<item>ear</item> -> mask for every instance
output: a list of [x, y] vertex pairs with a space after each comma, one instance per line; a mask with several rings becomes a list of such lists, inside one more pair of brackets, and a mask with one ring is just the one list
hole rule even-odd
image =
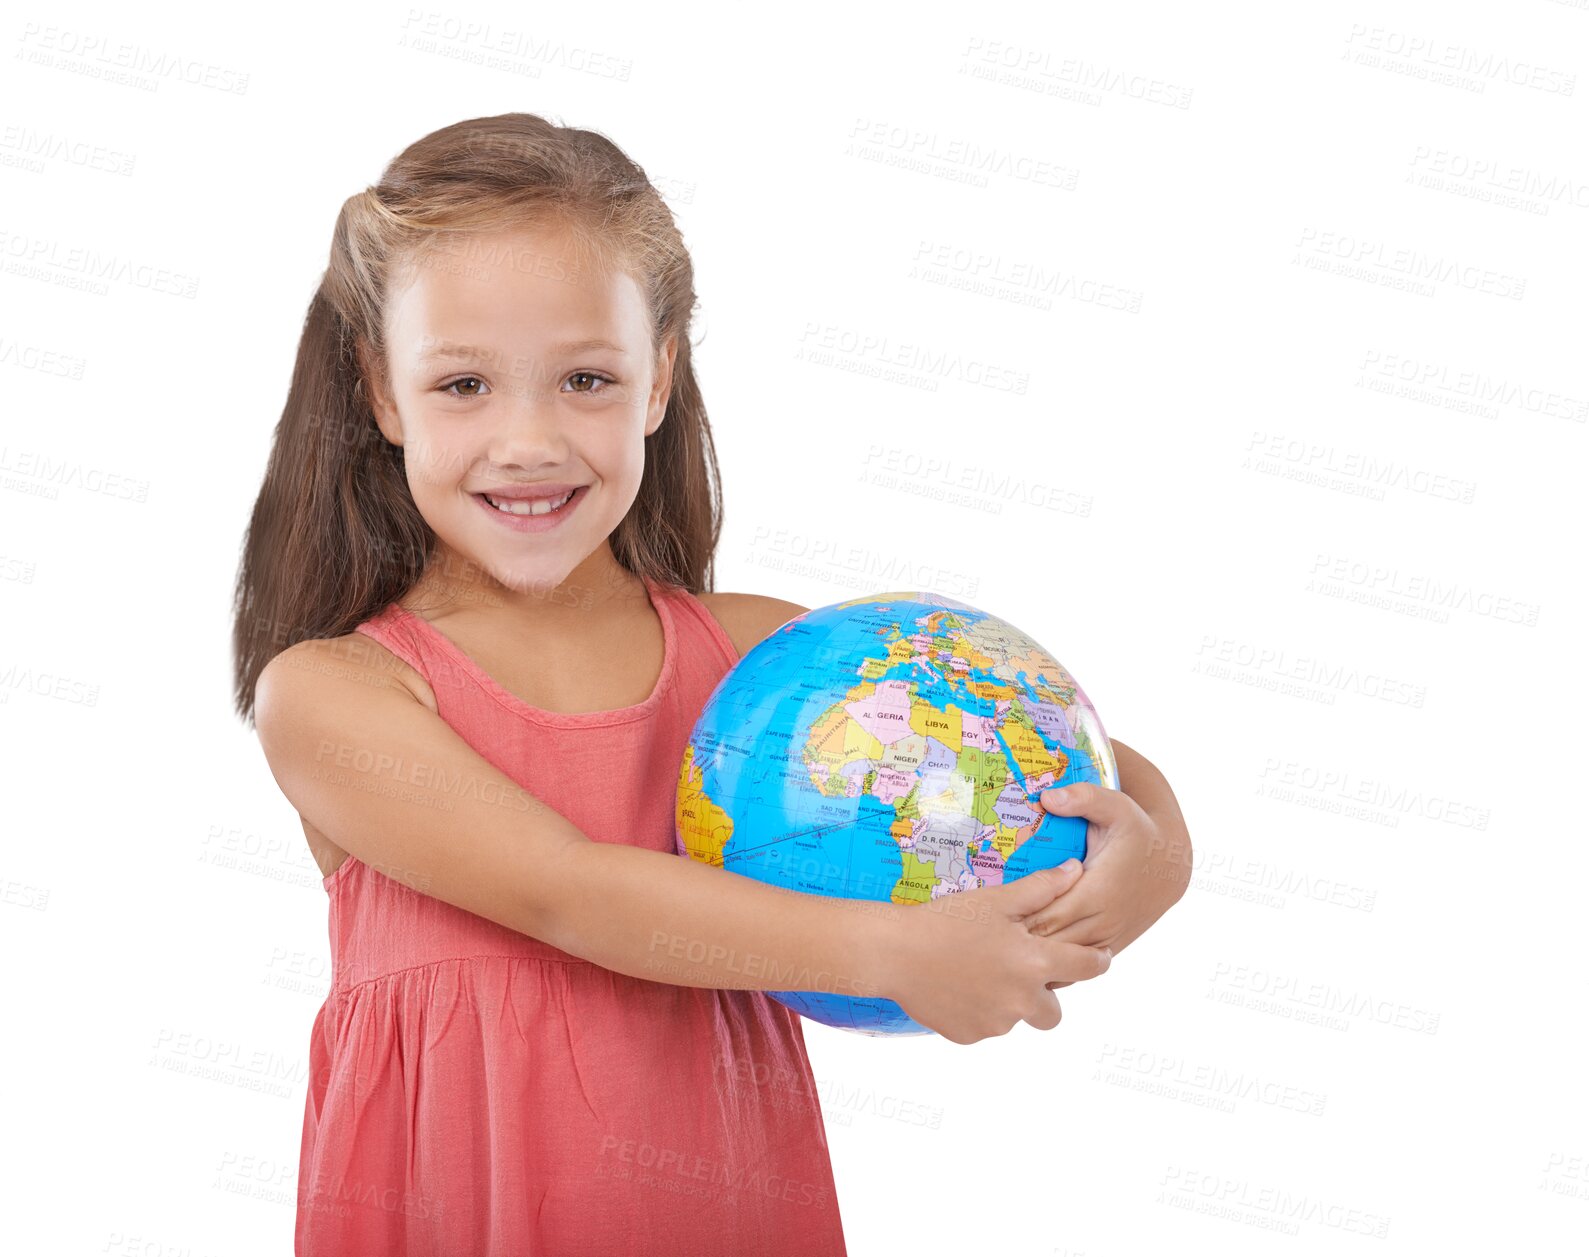
[[666, 412], [667, 403], [671, 395], [672, 377], [677, 347], [677, 335], [668, 338], [658, 355], [654, 384], [648, 400], [645, 435], [650, 436], [660, 427]]
[[381, 433], [392, 445], [403, 446], [403, 432], [396, 406], [385, 386], [385, 372], [378, 369], [375, 353], [361, 336], [356, 343], [356, 352], [361, 374], [359, 386], [367, 399]]

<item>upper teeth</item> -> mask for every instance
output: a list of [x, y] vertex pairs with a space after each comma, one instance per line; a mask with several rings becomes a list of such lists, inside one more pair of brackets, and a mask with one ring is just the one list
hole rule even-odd
[[492, 505], [505, 512], [520, 515], [539, 515], [548, 513], [566, 503], [576, 490], [572, 490], [556, 499], [512, 500], [499, 501], [488, 495], [481, 495]]

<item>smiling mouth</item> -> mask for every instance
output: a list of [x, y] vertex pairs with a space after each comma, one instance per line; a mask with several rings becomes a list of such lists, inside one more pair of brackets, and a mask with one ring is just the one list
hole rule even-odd
[[576, 488], [557, 498], [516, 499], [496, 499], [485, 493], [476, 495], [502, 513], [518, 516], [538, 516], [554, 513], [564, 507], [580, 490]]

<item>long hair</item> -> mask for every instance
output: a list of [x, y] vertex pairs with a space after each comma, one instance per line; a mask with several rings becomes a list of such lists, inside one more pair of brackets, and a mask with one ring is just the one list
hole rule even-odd
[[692, 263], [671, 212], [642, 169], [601, 133], [553, 124], [534, 113], [513, 113], [459, 122], [423, 137], [392, 160], [377, 184], [345, 200], [336, 221], [327, 267], [309, 304], [289, 389], [242, 548], [234, 601], [234, 701], [239, 715], [251, 724], [257, 678], [272, 656], [301, 639], [339, 637], [407, 592], [425, 569], [437, 540], [409, 494], [401, 448], [386, 441], [376, 424], [360, 362], [385, 371], [384, 306], [393, 276], [403, 267], [478, 231], [555, 222], [570, 229], [582, 258], [621, 268], [634, 277], [646, 300], [654, 349], [677, 336], [671, 388], [663, 422], [645, 441], [644, 471], [635, 502], [610, 537], [615, 558], [628, 571], [697, 593], [712, 589], [712, 563], [721, 528], [720, 481], [712, 435], [691, 359], [690, 326], [696, 303]]

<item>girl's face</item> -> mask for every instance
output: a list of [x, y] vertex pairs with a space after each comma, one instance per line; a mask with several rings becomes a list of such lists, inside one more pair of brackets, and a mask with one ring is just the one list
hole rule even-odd
[[[407, 480], [417, 507], [438, 537], [449, 570], [478, 572], [514, 591], [546, 594], [587, 563], [578, 582], [592, 584], [614, 561], [607, 539], [628, 511], [638, 492], [644, 464], [644, 438], [659, 427], [665, 412], [675, 348], [672, 340], [654, 356], [641, 289], [627, 273], [581, 269], [574, 243], [564, 228], [547, 226], [464, 236], [395, 276], [386, 314], [390, 391], [373, 384], [372, 404], [382, 435], [403, 447]], [[490, 502], [528, 493], [559, 501], [565, 488], [577, 490], [567, 504], [547, 515], [504, 513]]]

